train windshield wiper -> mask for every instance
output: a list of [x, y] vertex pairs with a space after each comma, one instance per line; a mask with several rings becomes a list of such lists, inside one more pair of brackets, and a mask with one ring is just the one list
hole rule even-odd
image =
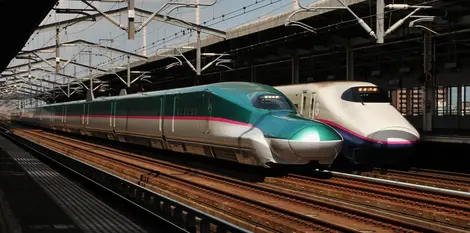
[[362, 105], [365, 105], [362, 97], [358, 94], [357, 97], [358, 95], [358, 100], [360, 101]]

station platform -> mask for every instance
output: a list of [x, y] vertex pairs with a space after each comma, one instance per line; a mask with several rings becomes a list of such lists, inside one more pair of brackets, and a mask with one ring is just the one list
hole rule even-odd
[[444, 143], [461, 144], [470, 144], [470, 134], [467, 132], [454, 132], [450, 133], [436, 132], [425, 133], [421, 132], [421, 141], [426, 142]]
[[51, 233], [58, 232], [64, 233], [113, 232], [147, 232], [147, 231], [97, 198], [81, 187], [54, 170], [12, 142], [0, 135], [0, 232], [36, 233], [43, 232]]

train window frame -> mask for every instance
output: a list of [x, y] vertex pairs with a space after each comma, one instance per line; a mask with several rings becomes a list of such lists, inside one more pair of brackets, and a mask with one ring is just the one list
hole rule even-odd
[[303, 106], [302, 109], [305, 110], [307, 105], [306, 103], [307, 101], [307, 96], [305, 95], [303, 95], [303, 104], [302, 102]]
[[[366, 103], [386, 103], [390, 104], [390, 99], [387, 94], [382, 88], [375, 86], [355, 86], [347, 89], [342, 93], [341, 98], [342, 100], [350, 102], [365, 104]], [[364, 101], [364, 99], [358, 95], [358, 90], [361, 88], [375, 88], [378, 90], [377, 93], [381, 93], [384, 98], [380, 101]]]

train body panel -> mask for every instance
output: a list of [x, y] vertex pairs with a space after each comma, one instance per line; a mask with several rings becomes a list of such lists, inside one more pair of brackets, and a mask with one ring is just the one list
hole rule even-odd
[[[304, 117], [317, 120], [327, 124], [336, 129], [344, 137], [344, 144], [342, 148], [342, 154], [355, 164], [366, 164], [370, 162], [400, 163], [401, 159], [410, 155], [414, 146], [420, 137], [417, 131], [390, 103], [383, 91], [374, 84], [366, 82], [339, 81], [322, 82], [275, 87], [291, 99]], [[397, 152], [407, 154], [403, 157], [397, 156]]]
[[[262, 84], [232, 82], [146, 93], [141, 93], [124, 96], [99, 98], [93, 101], [77, 101], [50, 105], [39, 108], [40, 126], [42, 127], [82, 134], [186, 153], [196, 154], [253, 165], [269, 167], [273, 164], [304, 164], [313, 163], [320, 167], [328, 167], [339, 153], [343, 142], [342, 137], [332, 128], [324, 124], [299, 117], [291, 102], [275, 89]], [[27, 119], [20, 117], [19, 121], [23, 122]]]

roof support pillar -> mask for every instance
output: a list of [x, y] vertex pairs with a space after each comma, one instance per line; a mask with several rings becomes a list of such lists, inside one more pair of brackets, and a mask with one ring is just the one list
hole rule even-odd
[[90, 78], [89, 83], [90, 81], [89, 89], [87, 90], [86, 101], [92, 101], [94, 100], [93, 85], [93, 78]]
[[376, 3], [376, 32], [377, 38], [376, 43], [380, 44], [384, 43], [384, 11], [385, 5], [384, 0], [377, 0]]
[[130, 56], [127, 56], [127, 82], [126, 84], [128, 88], [130, 87], [131, 83], [131, 69]]
[[55, 36], [56, 42], [55, 47], [56, 63], [55, 67], [56, 69], [56, 73], [59, 73], [61, 68], [60, 65], [60, 41], [59, 37], [60, 33], [60, 28], [58, 27], [56, 27], [56, 38]]
[[[55, 64], [56, 71], [54, 75], [54, 81], [57, 82], [57, 74], [60, 73], [61, 68], [60, 65], [60, 42], [59, 38], [60, 32], [60, 28], [58, 25], [56, 28], [56, 38], [55, 36], [56, 42], [55, 48], [56, 58], [56, 66]], [[54, 90], [53, 95], [53, 101], [55, 104], [56, 98], [56, 94]], [[55, 85], [53, 83], [52, 89], [55, 89]]]
[[428, 132], [432, 131], [432, 121], [435, 104], [434, 92], [436, 91], [435, 87], [436, 82], [435, 77], [435, 46], [433, 38], [431, 36], [429, 31], [423, 31], [424, 34], [423, 39], [423, 51], [424, 49], [423, 58], [424, 86], [423, 95], [425, 100], [423, 108], [423, 131]]
[[[200, 76], [201, 74], [201, 32], [199, 28], [198, 27], [197, 34], [197, 39], [196, 58], [196, 72], [197, 76]], [[196, 24], [199, 25], [200, 25], [200, 4], [199, 0], [196, 0]]]
[[251, 70], [250, 68], [251, 72], [251, 82], [256, 82], [256, 68], [252, 63], [251, 65]]
[[292, 55], [292, 84], [298, 84], [299, 82], [299, 73], [300, 65], [299, 67], [300, 60], [298, 54], [296, 54], [296, 53]]
[[354, 51], [349, 48], [346, 48], [346, 79], [347, 81], [351, 81], [354, 80]]
[[128, 29], [127, 27], [128, 33], [128, 39], [130, 40], [134, 40], [135, 38], [135, 0], [128, 0]]

